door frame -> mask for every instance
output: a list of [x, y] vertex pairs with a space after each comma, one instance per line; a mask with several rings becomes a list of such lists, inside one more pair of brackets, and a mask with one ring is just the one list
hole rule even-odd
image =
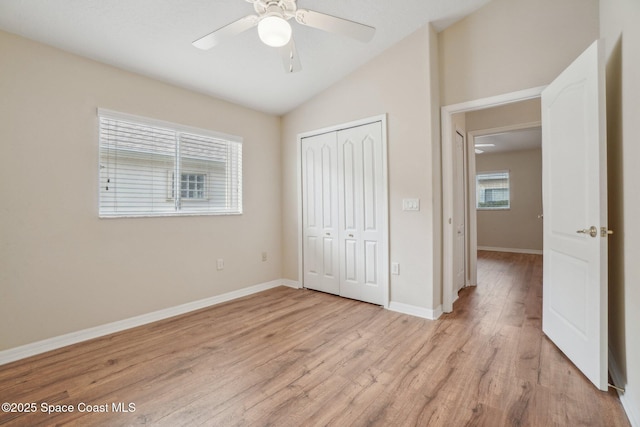
[[297, 136], [296, 149], [297, 183], [298, 255], [298, 267], [299, 287], [304, 288], [303, 252], [304, 244], [303, 239], [302, 164], [302, 139], [304, 138], [380, 122], [382, 129], [381, 139], [382, 143], [383, 191], [383, 196], [380, 202], [383, 206], [382, 213], [382, 235], [384, 240], [380, 242], [381, 254], [381, 278], [383, 290], [383, 307], [388, 310], [390, 297], [389, 240], [389, 199], [387, 139], [387, 113], [378, 115], [300, 133]]
[[[468, 150], [468, 137], [465, 130], [456, 125], [453, 133], [454, 143], [457, 134], [462, 138], [462, 187], [461, 189], [462, 195], [456, 194], [456, 188], [453, 189], [452, 196], [455, 206], [455, 201], [458, 197], [462, 197], [462, 210], [461, 214], [464, 222], [463, 259], [464, 274], [462, 288], [469, 286], [469, 276], [470, 272], [469, 255], [469, 219], [470, 214], [469, 195], [470, 188], [469, 183], [469, 166], [468, 162], [470, 157]], [[456, 161], [452, 150], [452, 162]], [[454, 215], [455, 207], [452, 213], [452, 219]], [[452, 262], [452, 267], [456, 264]], [[457, 237], [454, 234], [454, 239]]]
[[[442, 289], [442, 309], [444, 313], [453, 311], [453, 303], [456, 298], [453, 289], [453, 250], [454, 228], [452, 223], [453, 211], [453, 144], [456, 130], [453, 125], [452, 116], [456, 114], [505, 105], [522, 101], [539, 98], [545, 86], [541, 86], [528, 89], [451, 105], [441, 107], [441, 142], [442, 164]], [[465, 248], [468, 254], [470, 248]]]

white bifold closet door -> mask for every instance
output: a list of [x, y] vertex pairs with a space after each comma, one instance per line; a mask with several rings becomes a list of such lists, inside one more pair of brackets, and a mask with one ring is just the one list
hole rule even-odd
[[384, 303], [384, 287], [387, 283], [381, 245], [386, 245], [384, 217], [386, 183], [384, 179], [383, 162], [382, 123], [375, 122], [369, 124], [303, 138], [302, 146], [303, 224], [303, 278], [305, 287], [380, 305]]
[[340, 294], [339, 278], [338, 205], [338, 188], [337, 143], [335, 132], [302, 139], [302, 182], [303, 204], [303, 241], [304, 287], [334, 294]]

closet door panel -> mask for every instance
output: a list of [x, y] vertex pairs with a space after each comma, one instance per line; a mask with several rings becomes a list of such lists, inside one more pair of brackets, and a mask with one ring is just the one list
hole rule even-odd
[[376, 157], [380, 154], [376, 152], [376, 142], [368, 134], [363, 141], [362, 146], [362, 150], [363, 164], [362, 168], [363, 178], [363, 230], [368, 231], [373, 231], [377, 230], [377, 217], [378, 203], [376, 190], [379, 185], [383, 185], [378, 180], [380, 174], [378, 169], [382, 166]]
[[342, 286], [346, 282], [350, 282], [357, 283], [358, 279], [358, 242], [353, 239], [344, 239], [344, 250], [341, 259], [343, 261], [341, 266], [343, 273], [341, 284]]
[[323, 272], [325, 277], [331, 279], [338, 279], [336, 273], [335, 269], [338, 268], [338, 263], [334, 261], [335, 258], [334, 253], [334, 249], [337, 243], [336, 239], [329, 237], [323, 237], [323, 252], [322, 256], [323, 266]]
[[338, 131], [339, 193], [341, 218], [340, 227], [340, 240], [346, 243], [340, 246], [341, 268], [345, 266], [345, 272], [341, 271], [340, 295], [347, 297], [377, 304], [383, 304], [384, 290], [380, 281], [381, 271], [381, 252], [379, 248], [380, 242], [384, 240], [379, 222], [384, 208], [382, 204], [385, 183], [383, 179], [382, 128], [380, 121], [374, 123]]
[[338, 203], [337, 147], [335, 133], [303, 138], [301, 147], [302, 175], [303, 243], [303, 284], [307, 288], [335, 294], [340, 294], [339, 276]]
[[342, 229], [345, 230], [355, 231], [357, 227], [356, 196], [356, 172], [355, 156], [356, 156], [354, 143], [346, 139], [340, 148], [342, 154], [340, 164], [339, 195], [341, 203], [338, 210], [343, 218]]
[[364, 241], [364, 253], [365, 251], [364, 262], [365, 262], [364, 269], [365, 274], [364, 279], [364, 283], [367, 285], [378, 285], [378, 273], [379, 269], [378, 258], [378, 241]]

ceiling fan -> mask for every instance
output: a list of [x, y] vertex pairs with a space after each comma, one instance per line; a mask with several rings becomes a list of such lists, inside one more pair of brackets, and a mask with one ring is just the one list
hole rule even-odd
[[292, 36], [292, 28], [288, 21], [293, 19], [300, 24], [345, 36], [364, 42], [370, 41], [375, 33], [375, 28], [363, 24], [314, 11], [297, 8], [296, 0], [245, 0], [253, 4], [256, 14], [246, 16], [196, 40], [192, 43], [195, 47], [205, 50], [210, 49], [222, 42], [251, 28], [257, 26], [259, 36], [262, 42], [271, 47], [279, 48], [281, 53], [285, 70], [290, 73], [300, 71], [301, 66]]

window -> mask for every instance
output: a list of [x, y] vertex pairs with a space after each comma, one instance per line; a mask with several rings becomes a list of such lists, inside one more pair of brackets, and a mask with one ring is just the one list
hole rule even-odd
[[183, 173], [181, 176], [181, 199], [204, 199], [205, 191], [205, 180], [206, 174], [187, 174]]
[[242, 213], [242, 143], [241, 138], [123, 114], [99, 109], [99, 138], [100, 164], [99, 217], [237, 214]]
[[498, 172], [479, 173], [476, 177], [476, 197], [477, 209], [510, 209], [510, 186], [509, 171], [500, 171]]
[[[205, 196], [207, 193], [207, 175], [204, 173], [182, 173], [180, 181], [180, 199], [203, 200], [207, 200]], [[175, 172], [171, 171], [168, 180], [170, 186], [168, 189], [168, 193], [167, 198], [173, 200], [175, 197]]]

